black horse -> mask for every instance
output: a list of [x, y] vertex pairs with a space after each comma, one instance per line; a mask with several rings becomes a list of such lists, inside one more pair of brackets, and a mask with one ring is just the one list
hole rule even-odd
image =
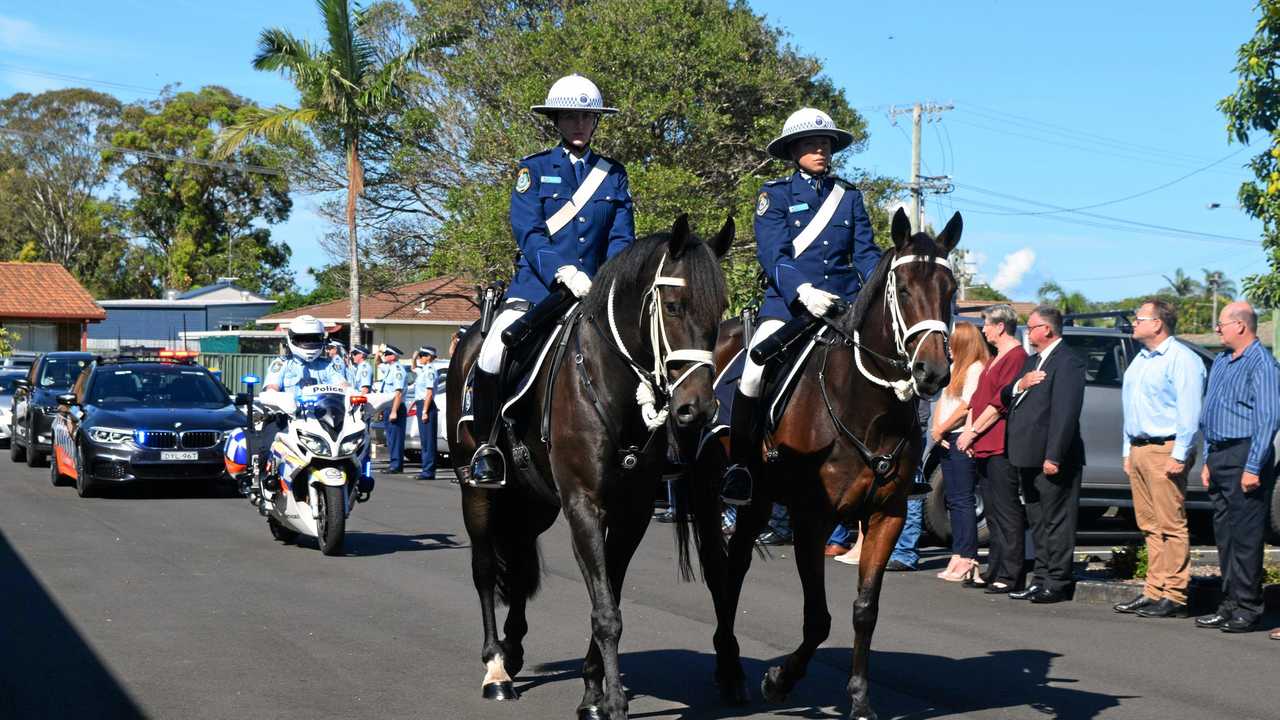
[[[868, 660], [885, 566], [904, 524], [907, 497], [917, 466], [922, 441], [917, 424], [917, 397], [934, 395], [949, 381], [948, 329], [956, 283], [945, 257], [961, 238], [962, 220], [957, 212], [936, 240], [923, 233], [911, 234], [906, 214], [899, 210], [892, 222], [893, 249], [886, 253], [854, 304], [845, 314], [828, 322], [829, 328], [806, 360], [785, 413], [754, 455], [755, 495], [750, 506], [739, 510], [736, 529], [726, 549], [722, 539], [717, 483], [706, 480], [721, 477], [727, 457], [722, 442], [706, 442], [693, 471], [681, 481], [690, 495], [698, 554], [716, 610], [716, 679], [724, 701], [735, 705], [750, 701], [733, 626], [742, 586], [751, 561], [754, 538], [767, 521], [773, 500], [789, 507], [795, 545], [794, 553], [803, 590], [803, 642], [780, 666], [769, 669], [760, 686], [766, 700], [781, 701], [804, 674], [814, 651], [829, 636], [831, 619], [826, 603], [823, 548], [837, 520], [865, 528], [853, 622], [855, 633], [851, 676], [846, 689], [852, 702], [851, 719], [874, 719], [868, 695]], [[715, 356], [720, 369], [743, 347], [743, 333], [737, 320], [723, 326]], [[684, 538], [687, 515], [678, 527]]]
[[[667, 460], [669, 437], [691, 458], [699, 433], [715, 412], [711, 355], [727, 297], [719, 262], [733, 241], [734, 226], [731, 218], [708, 245], [691, 236], [687, 215], [679, 217], [671, 231], [641, 239], [603, 265], [564, 340], [566, 353], [543, 364], [528, 395], [515, 410], [514, 443], [505, 432], [499, 441], [510, 459], [513, 444], [527, 447], [528, 465], [517, 481], [495, 490], [462, 486], [462, 508], [472, 547], [472, 574], [479, 596], [484, 627], [484, 698], [504, 700], [517, 698], [511, 680], [523, 666], [522, 640], [527, 633], [526, 604], [538, 589], [541, 567], [536, 541], [562, 510], [570, 524], [574, 549], [592, 601], [591, 640], [582, 669], [586, 688], [577, 712], [580, 718], [625, 718], [628, 704], [619, 677], [618, 645], [621, 633], [620, 596], [627, 567], [648, 526], [655, 497]], [[448, 380], [448, 418], [461, 418], [465, 380], [479, 352], [480, 332], [472, 331], [459, 344]], [[452, 423], [448, 432], [456, 469], [461, 472], [477, 446], [468, 422]], [[494, 593], [509, 606], [502, 640], [497, 633]], [[653, 402], [643, 411], [636, 394], [641, 384], [652, 390]], [[550, 419], [544, 439], [541, 410], [550, 405]]]

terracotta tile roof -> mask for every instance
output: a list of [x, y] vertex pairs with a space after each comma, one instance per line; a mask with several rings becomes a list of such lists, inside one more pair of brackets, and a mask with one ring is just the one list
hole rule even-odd
[[[393, 321], [398, 322], [415, 321], [432, 324], [468, 324], [479, 318], [480, 311], [475, 302], [476, 297], [475, 282], [454, 276], [444, 276], [363, 295], [361, 299], [362, 322]], [[350, 315], [349, 300], [343, 299], [331, 302], [303, 307], [264, 316], [258, 319], [257, 323], [286, 322], [305, 313], [326, 321], [346, 322]]]
[[0, 317], [17, 318], [80, 320], [100, 321], [106, 318], [106, 311], [96, 304], [92, 297], [62, 265], [53, 263], [0, 262]]

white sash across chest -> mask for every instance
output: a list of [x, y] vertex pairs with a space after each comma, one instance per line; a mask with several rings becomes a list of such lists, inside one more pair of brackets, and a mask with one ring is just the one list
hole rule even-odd
[[843, 185], [837, 182], [810, 222], [793, 241], [793, 257], [798, 257], [810, 246], [820, 233], [828, 227], [845, 192]]
[[606, 177], [611, 166], [609, 162], [600, 157], [594, 165], [582, 183], [574, 193], [568, 202], [563, 206], [546, 221], [548, 235], [553, 235], [568, 224], [594, 195]]

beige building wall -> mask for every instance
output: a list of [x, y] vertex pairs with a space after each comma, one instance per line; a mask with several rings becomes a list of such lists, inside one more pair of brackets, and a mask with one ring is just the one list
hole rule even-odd
[[440, 359], [447, 359], [451, 339], [458, 326], [454, 325], [386, 324], [370, 324], [373, 330], [373, 345], [391, 344], [401, 349], [404, 353], [404, 359], [411, 359], [418, 348], [424, 345], [432, 345], [438, 350]]

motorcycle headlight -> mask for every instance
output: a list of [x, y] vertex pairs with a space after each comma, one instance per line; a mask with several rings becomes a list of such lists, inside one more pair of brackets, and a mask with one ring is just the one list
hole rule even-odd
[[341, 441], [338, 454], [344, 456], [357, 454], [364, 443], [363, 433], [355, 433], [348, 436]]
[[314, 435], [303, 433], [299, 433], [299, 440], [312, 454], [326, 456], [329, 454], [330, 450], [329, 444], [323, 439]]
[[113, 428], [102, 426], [98, 426], [89, 430], [88, 434], [90, 439], [97, 444], [121, 446], [126, 445], [133, 439], [133, 431], [128, 429]]

